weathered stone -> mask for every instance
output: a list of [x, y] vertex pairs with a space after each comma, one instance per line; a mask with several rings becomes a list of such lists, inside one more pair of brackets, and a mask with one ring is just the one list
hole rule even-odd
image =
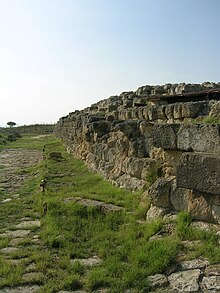
[[99, 265], [100, 263], [101, 265], [102, 260], [97, 256], [93, 256], [93, 257], [85, 259], [75, 259], [71, 260], [71, 263], [75, 263], [78, 262], [83, 265], [90, 267]]
[[40, 221], [38, 220], [34, 220], [36, 221], [24, 221], [17, 225], [15, 227], [19, 229], [28, 229], [33, 228], [37, 227], [36, 228], [40, 227]]
[[110, 131], [111, 124], [109, 122], [105, 121], [96, 121], [92, 123], [91, 126], [92, 131], [96, 133], [98, 137], [101, 137]]
[[200, 222], [194, 222], [190, 225], [194, 228], [199, 229], [205, 231], [209, 231], [209, 227], [210, 228], [208, 224], [208, 223], [203, 222], [199, 221]]
[[24, 238], [14, 238], [13, 240], [12, 238], [9, 244], [11, 246], [17, 246], [24, 241]]
[[155, 206], [166, 208], [170, 208], [171, 206], [170, 197], [171, 181], [167, 179], [163, 178], [160, 178], [156, 180], [156, 182], [151, 185], [149, 189], [149, 197], [151, 198], [152, 202]]
[[199, 279], [201, 272], [199, 269], [194, 269], [196, 270], [189, 270], [175, 273], [171, 274], [168, 278], [168, 280], [172, 289], [175, 290], [172, 292], [197, 292], [199, 289]]
[[135, 157], [130, 157], [127, 161], [127, 167], [126, 169], [128, 174], [132, 176], [133, 177], [141, 178], [141, 173], [143, 169], [144, 163], [145, 163], [144, 159], [134, 158]]
[[146, 218], [149, 221], [151, 221], [161, 217], [161, 218], [168, 212], [167, 209], [151, 205], [150, 209], [147, 211]]
[[216, 264], [214, 265], [209, 265], [205, 270], [205, 275], [208, 276], [220, 276], [220, 264]]
[[9, 198], [2, 200], [1, 204], [2, 202], [3, 204], [11, 201], [12, 199], [13, 198]]
[[215, 222], [214, 218], [212, 214], [212, 211], [210, 203], [210, 196], [201, 192], [191, 190], [193, 191], [189, 191], [188, 202], [188, 210], [192, 217], [197, 220], [209, 222]]
[[105, 202], [88, 199], [83, 199], [79, 197], [75, 198], [74, 197], [70, 198], [65, 198], [63, 201], [66, 203], [72, 202], [76, 202], [81, 205], [85, 206], [94, 207], [98, 208], [104, 211], [105, 212], [117, 212], [123, 210], [123, 208], [119, 206], [111, 204], [109, 204], [105, 203]]
[[22, 237], [20, 238], [22, 238], [28, 235], [28, 233], [29, 235], [31, 231], [29, 230], [17, 230], [13, 231], [8, 231], [2, 234], [0, 234], [0, 237], [18, 238]]
[[153, 130], [153, 145], [156, 147], [166, 149], [171, 149], [175, 150], [177, 146], [176, 145], [176, 138], [177, 140], [176, 134], [177, 130], [179, 127], [180, 126], [175, 124], [169, 125], [159, 124], [155, 124]]
[[199, 114], [199, 113], [201, 109], [201, 103], [199, 102], [190, 102], [186, 103], [183, 103], [182, 106], [182, 117], [185, 118], [194, 118], [200, 115]]
[[137, 121], [125, 121], [127, 122], [122, 122], [115, 125], [115, 129], [118, 130], [119, 130], [124, 133], [127, 137], [132, 137], [133, 135], [137, 135], [138, 125]]
[[130, 190], [140, 190], [145, 188], [146, 182], [147, 181], [139, 179], [137, 178], [129, 176], [131, 175], [124, 174], [121, 176], [117, 177], [113, 183], [115, 183], [116, 186]]
[[176, 135], [177, 135], [177, 147], [179, 150], [190, 151], [192, 150], [196, 152], [210, 152], [212, 153], [220, 151], [220, 126], [218, 125], [198, 124], [194, 124], [186, 125], [182, 124], [179, 129]]
[[165, 110], [165, 114], [168, 120], [172, 123], [173, 123], [174, 115], [174, 105], [166, 105]]
[[207, 292], [206, 290], [208, 290], [208, 292], [219, 292], [220, 290], [220, 276], [211, 276], [209, 277], [203, 277], [201, 284], [201, 288]]
[[182, 117], [182, 103], [180, 103], [176, 104], [178, 103], [174, 104], [174, 110], [173, 115], [174, 113], [174, 119], [181, 119]]
[[154, 124], [150, 122], [144, 121], [141, 122], [139, 127], [140, 127], [141, 134], [142, 134], [147, 137], [150, 138], [153, 136], [153, 130]]
[[176, 180], [173, 180], [171, 183], [171, 187], [170, 200], [172, 205], [174, 209], [174, 210], [179, 211], [187, 211], [188, 209], [188, 204], [189, 190], [184, 188], [177, 187]]
[[184, 153], [181, 157], [179, 164], [177, 168], [177, 186], [185, 188], [192, 189], [208, 193], [216, 194], [220, 194], [220, 159], [218, 155], [212, 154], [188, 153]]
[[162, 105], [160, 106], [159, 106], [157, 111], [158, 119], [163, 121], [166, 120], [165, 109], [166, 106]]
[[214, 219], [215, 222], [219, 224], [220, 224], [220, 195], [213, 195], [212, 198], [211, 203], [212, 201], [211, 207], [212, 211], [212, 215]]
[[156, 106], [152, 106], [148, 108], [148, 116], [150, 121], [154, 121], [158, 119], [157, 108]]
[[220, 101], [212, 101], [211, 105], [211, 109], [209, 113], [210, 116], [213, 117], [220, 118]]
[[184, 270], [201, 269], [202, 269], [208, 266], [209, 265], [209, 261], [208, 260], [200, 259], [193, 259], [195, 260], [188, 261], [184, 261], [180, 263], [181, 269]]
[[157, 274], [155, 275], [149, 276], [148, 278], [150, 285], [151, 288], [156, 289], [154, 288], [159, 288], [164, 287], [168, 285], [168, 281], [166, 276], [162, 274]]
[[40, 287], [36, 285], [31, 285], [33, 286], [22, 286], [14, 288], [8, 287], [9, 288], [5, 287], [4, 289], [0, 289], [0, 293], [35, 293], [39, 292], [40, 288]]
[[2, 248], [0, 251], [2, 254], [10, 254], [16, 252], [20, 251], [19, 250], [18, 248], [12, 247], [5, 247], [7, 248]]

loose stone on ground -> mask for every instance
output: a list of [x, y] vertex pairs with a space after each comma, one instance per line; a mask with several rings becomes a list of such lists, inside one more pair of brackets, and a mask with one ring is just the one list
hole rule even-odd
[[90, 267], [95, 266], [101, 264], [102, 260], [97, 256], [93, 256], [93, 257], [85, 259], [75, 259], [71, 260], [71, 263], [75, 263], [78, 262], [83, 265]]
[[40, 226], [40, 221], [38, 220], [34, 220], [36, 221], [24, 221], [17, 225], [15, 227], [19, 229], [25, 229], [36, 228], [34, 227], [39, 228]]
[[20, 249], [13, 247], [5, 247], [7, 248], [2, 248], [0, 251], [2, 254], [7, 255], [12, 253], [20, 251], [18, 250]]
[[16, 230], [12, 231], [8, 231], [2, 234], [0, 234], [0, 237], [18, 238], [22, 238], [30, 234], [31, 231], [29, 230]]
[[22, 286], [14, 288], [6, 288], [0, 289], [0, 293], [37, 293], [39, 291], [40, 287], [36, 285], [32, 285], [34, 286]]

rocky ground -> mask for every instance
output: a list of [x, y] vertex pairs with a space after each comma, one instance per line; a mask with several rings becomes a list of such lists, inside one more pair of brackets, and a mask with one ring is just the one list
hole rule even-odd
[[[25, 172], [23, 168], [34, 166], [42, 159], [42, 155], [39, 151], [15, 149], [0, 150], [0, 175], [1, 199], [0, 197], [1, 218], [0, 227], [0, 239], [8, 239], [8, 244], [0, 250], [0, 255], [6, 262], [15, 266], [21, 263], [25, 266], [22, 277], [22, 283], [15, 284], [11, 287], [4, 286], [0, 288], [0, 293], [34, 293], [39, 291], [41, 287], [41, 281], [44, 277], [42, 272], [36, 268], [36, 265], [30, 256], [35, 251], [41, 251], [43, 255], [45, 248], [39, 237], [40, 229], [40, 217], [37, 213], [28, 203], [28, 196], [22, 196], [17, 191], [21, 189], [26, 183], [29, 178], [29, 173]], [[152, 288], [152, 292], [220, 292], [220, 264], [211, 265], [206, 259], [196, 259], [187, 261], [184, 254], [185, 248], [195, 245], [194, 241], [184, 241], [182, 252], [178, 256], [176, 263], [163, 274], [154, 275], [149, 278]], [[101, 205], [102, 208], [109, 211], [117, 209], [120, 207], [99, 202], [77, 198], [78, 203], [89, 205]], [[90, 266], [97, 265], [102, 261], [98, 256], [94, 256], [88, 259], [78, 259], [73, 261], [80, 261], [83, 265]], [[167, 223], [165, 234], [168, 230], [172, 231], [172, 224]], [[157, 235], [153, 236], [152, 239], [163, 237], [162, 232]], [[18, 207], [21, 212], [12, 209], [14, 203]], [[202, 223], [203, 230], [210, 227]], [[95, 292], [107, 292], [107, 289], [102, 289]], [[71, 291], [80, 293], [87, 292], [82, 290], [78, 291]], [[66, 293], [70, 291], [60, 291], [60, 293]], [[66, 202], [72, 199], [66, 198]], [[126, 292], [134, 292], [130, 290]], [[0, 282], [2, 277], [0, 275]]]
[[[36, 292], [40, 288], [37, 284], [40, 278], [42, 278], [42, 273], [35, 271], [35, 264], [28, 258], [28, 252], [30, 253], [34, 250], [43, 248], [38, 236], [40, 224], [38, 216], [35, 212], [29, 211], [30, 216], [23, 217], [23, 213], [21, 213], [21, 217], [19, 220], [19, 211], [17, 211], [17, 215], [10, 215], [6, 214], [6, 211], [11, 208], [15, 202], [19, 208], [23, 206], [24, 210], [28, 210], [26, 203], [26, 199], [16, 192], [23, 187], [30, 175], [21, 170], [23, 168], [30, 167], [37, 164], [42, 157], [40, 152], [31, 150], [12, 149], [0, 150], [0, 162], [1, 170], [0, 168], [1, 196], [0, 202], [1, 208], [1, 213], [5, 213], [8, 218], [0, 223], [1, 238], [6, 238], [10, 240], [7, 247], [2, 248], [0, 251], [2, 257], [10, 264], [18, 265], [20, 263], [25, 264], [25, 271], [22, 277], [25, 285], [12, 288], [4, 288], [0, 289], [0, 292], [8, 292], [12, 293], [25, 292]], [[24, 247], [19, 245], [26, 242], [28, 245]], [[23, 258], [21, 249], [25, 250]], [[0, 216], [4, 218], [4, 214]], [[36, 280], [36, 285], [34, 284]]]

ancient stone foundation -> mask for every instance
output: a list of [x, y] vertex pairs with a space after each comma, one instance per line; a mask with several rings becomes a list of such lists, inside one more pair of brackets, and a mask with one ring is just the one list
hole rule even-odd
[[177, 211], [184, 210], [189, 211], [195, 219], [216, 223], [220, 223], [220, 124], [208, 124], [203, 122], [205, 117], [211, 117], [220, 120], [220, 83], [204, 83], [200, 84], [182, 84], [158, 86], [145, 86], [140, 88], [135, 92], [124, 92], [119, 96], [114, 96], [99, 102], [81, 111], [76, 111], [60, 119], [55, 128], [55, 134], [63, 140], [69, 152], [84, 160], [90, 169], [100, 173], [105, 178], [118, 186], [133, 190], [143, 190], [151, 200], [152, 204], [147, 216], [153, 213], [162, 215], [170, 211]]

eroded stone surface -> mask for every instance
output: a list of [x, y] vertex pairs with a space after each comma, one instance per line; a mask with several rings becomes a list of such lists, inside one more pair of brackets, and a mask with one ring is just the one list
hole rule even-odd
[[103, 261], [97, 256], [93, 256], [93, 257], [85, 259], [73, 259], [71, 262], [73, 263], [78, 262], [83, 265], [90, 267], [98, 265]]
[[199, 289], [199, 279], [201, 272], [199, 269], [194, 269], [196, 270], [189, 270], [175, 273], [171, 274], [168, 278], [170, 285], [172, 289], [177, 291], [178, 292], [197, 292]]
[[22, 238], [30, 234], [31, 231], [29, 230], [16, 230], [12, 231], [8, 231], [2, 234], [0, 234], [0, 237], [18, 238]]
[[38, 220], [34, 220], [36, 221], [24, 221], [17, 225], [15, 227], [19, 229], [29, 229], [34, 227], [38, 227], [36, 228], [40, 227], [40, 221]]
[[148, 278], [151, 288], [155, 288], [166, 287], [164, 286], [168, 285], [168, 281], [166, 276], [162, 274], [157, 274], [155, 275], [149, 276]]
[[39, 291], [40, 287], [36, 285], [32, 285], [34, 286], [22, 286], [14, 288], [6, 288], [0, 289], [0, 293], [37, 293]]
[[216, 194], [219, 195], [220, 193], [220, 160], [219, 155], [202, 153], [184, 153], [181, 158], [178, 165], [177, 170], [177, 186], [181, 187], [200, 191], [206, 193]]
[[19, 250], [18, 248], [12, 247], [5, 247], [7, 248], [2, 248], [0, 251], [2, 254], [10, 254], [16, 252], [20, 251]]
[[210, 277], [205, 277], [202, 279], [201, 288], [207, 292], [206, 290], [208, 290], [208, 292], [219, 292], [220, 290], [220, 276], [208, 276]]
[[220, 276], [220, 264], [214, 264], [216, 265], [211, 265], [206, 268], [205, 271], [205, 275], [208, 276]]
[[104, 202], [95, 200], [80, 198], [81, 197], [74, 198], [74, 197], [72, 198], [65, 198], [63, 201], [66, 203], [73, 202], [77, 202], [79, 204], [86, 206], [95, 207], [99, 208], [104, 211], [107, 212], [115, 212], [123, 210], [123, 208], [119, 206], [112, 204], [108, 204]]
[[152, 204], [150, 208], [147, 212], [146, 219], [149, 221], [154, 220], [160, 217], [162, 218], [167, 212], [167, 210], [165, 208], [159, 207], [153, 205]]
[[155, 206], [166, 208], [170, 208], [171, 204], [170, 201], [170, 197], [171, 181], [167, 179], [163, 178], [160, 178], [156, 180], [156, 182], [151, 185], [149, 189], [149, 196]]
[[184, 261], [180, 263], [181, 269], [184, 270], [198, 269], [202, 269], [206, 267], [208, 264], [209, 266], [209, 262], [208, 260], [198, 259], [193, 259], [195, 260], [188, 261]]
[[13, 238], [15, 239], [11, 239], [11, 241], [9, 243], [10, 246], [17, 246], [24, 241], [25, 238]]

